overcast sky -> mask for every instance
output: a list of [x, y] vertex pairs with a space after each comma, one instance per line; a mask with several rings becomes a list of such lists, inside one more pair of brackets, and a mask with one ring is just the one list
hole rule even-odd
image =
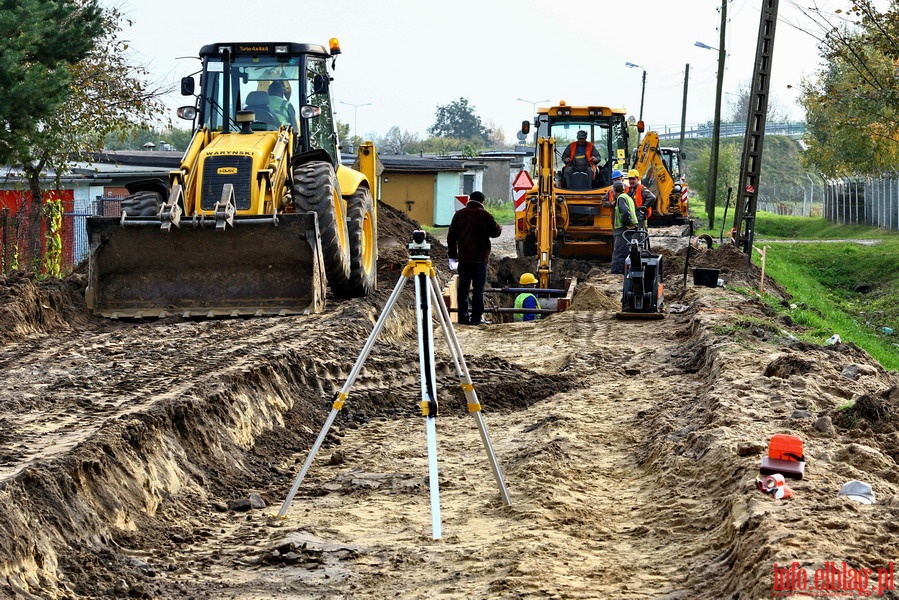
[[[148, 67], [157, 82], [176, 88], [181, 77], [197, 70], [199, 62], [195, 57], [202, 45], [215, 42], [290, 41], [323, 44], [337, 36], [344, 53], [337, 58], [334, 87], [338, 118], [367, 137], [382, 136], [394, 125], [426, 138], [437, 108], [464, 96], [486, 125], [502, 129], [508, 140], [513, 140], [521, 121], [533, 117], [532, 101], [543, 106], [563, 100], [570, 104], [595, 104], [626, 108], [633, 116], [639, 116], [643, 68], [647, 72], [643, 117], [649, 127], [659, 131], [680, 129], [685, 65], [690, 64], [686, 122], [691, 125], [713, 119], [718, 52], [695, 47], [696, 40], [718, 48], [721, 0], [645, 0], [626, 2], [595, 1], [550, 3], [543, 0], [455, 0], [446, 3], [417, 0], [101, 0], [107, 6], [117, 6], [133, 24], [122, 35], [131, 42], [132, 61]], [[798, 28], [815, 30], [790, 0], [780, 0], [772, 64], [771, 100], [797, 120], [804, 117], [796, 102], [799, 81], [815, 72], [819, 62], [815, 40]], [[756, 49], [762, 0], [731, 0], [727, 12], [723, 116], [728, 114], [728, 94], [750, 81]], [[847, 0], [817, 0], [818, 6], [843, 7]], [[188, 102], [176, 93], [167, 100], [171, 108]], [[626, 68], [626, 61], [643, 67]]]

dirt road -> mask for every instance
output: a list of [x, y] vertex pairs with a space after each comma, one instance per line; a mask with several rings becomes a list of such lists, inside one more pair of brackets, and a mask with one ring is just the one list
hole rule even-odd
[[[732, 288], [682, 287], [683, 259], [671, 254], [667, 318], [649, 321], [616, 320], [621, 281], [601, 265], [571, 265], [583, 277], [571, 309], [537, 322], [456, 328], [513, 504], [504, 505], [444, 343], [436, 348], [441, 414], [437, 421], [443, 539], [432, 539], [425, 426], [419, 407], [418, 345], [409, 289], [379, 339], [284, 520], [275, 516], [343, 384], [405, 262], [408, 223], [396, 216], [381, 221], [380, 296], [367, 300], [330, 302], [325, 312], [311, 317], [124, 323], [95, 319], [83, 310], [81, 278], [42, 284], [17, 275], [2, 282], [0, 305], [0, 470], [0, 598], [210, 598], [239, 600], [305, 598], [771, 598], [786, 581], [782, 566], [813, 579], [817, 568], [871, 569], [869, 583], [891, 598], [889, 567], [899, 554], [899, 388], [896, 380], [854, 345], [814, 346], [793, 340], [797, 328], [749, 293], [758, 273], [741, 271], [727, 247], [694, 255], [694, 265], [721, 267]], [[789, 481], [793, 498], [777, 501], [756, 490], [759, 462], [775, 432], [802, 436], [808, 461], [805, 479]], [[850, 478], [870, 482], [878, 502], [867, 506], [836, 495]], [[437, 241], [432, 256], [444, 281], [445, 252]], [[506, 257], [496, 274], [528, 267]]]

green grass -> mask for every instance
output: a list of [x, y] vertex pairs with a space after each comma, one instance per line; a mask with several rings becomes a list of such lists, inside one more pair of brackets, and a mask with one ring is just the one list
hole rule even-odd
[[899, 292], [899, 236], [894, 234], [891, 238], [883, 239], [875, 247], [846, 242], [817, 243], [771, 242], [767, 252], [766, 271], [793, 296], [794, 309], [786, 311], [795, 322], [808, 328], [803, 336], [819, 343], [836, 333], [845, 342], [853, 342], [864, 349], [888, 369], [899, 369], [899, 335], [883, 333], [885, 327], [899, 332], [899, 307], [896, 302]]
[[[774, 297], [765, 297], [774, 308], [805, 328], [800, 337], [812, 343], [822, 343], [833, 334], [838, 334], [843, 342], [852, 342], [863, 348], [887, 369], [899, 370], [899, 284], [899, 233], [858, 225], [843, 225], [818, 218], [783, 216], [760, 211], [756, 216], [755, 248], [767, 246], [766, 273], [791, 294], [795, 308], [783, 307]], [[715, 228], [707, 228], [707, 213], [695, 203], [690, 215], [702, 223], [693, 233], [711, 235], [717, 244], [722, 234], [726, 244], [733, 224], [733, 208], [724, 217], [724, 207], [716, 207]], [[876, 241], [877, 245], [866, 245], [844, 240]], [[761, 255], [753, 250], [753, 262], [760, 266]], [[884, 327], [894, 330], [892, 335], [883, 332]], [[862, 283], [871, 288], [862, 292]]]
[[485, 207], [493, 215], [497, 222], [503, 225], [514, 223], [515, 217], [514, 204], [510, 201], [499, 202], [499, 201], [488, 200], [488, 201]]
[[[788, 308], [769, 297], [769, 303], [805, 329], [801, 338], [814, 343], [822, 343], [833, 334], [838, 334], [843, 342], [852, 342], [863, 348], [887, 369], [899, 370], [899, 335], [884, 333], [884, 327], [899, 333], [899, 260], [899, 234], [871, 227], [838, 225], [819, 218], [790, 217], [758, 212], [755, 247], [769, 246], [766, 255], [766, 273], [791, 294], [793, 308]], [[850, 241], [839, 240], [876, 240], [876, 245], [865, 245]], [[760, 266], [761, 255], [754, 251], [753, 262]]]

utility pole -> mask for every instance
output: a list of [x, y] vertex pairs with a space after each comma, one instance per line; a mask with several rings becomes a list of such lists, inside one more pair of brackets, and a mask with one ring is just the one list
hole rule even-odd
[[723, 74], [726, 55], [725, 48], [725, 33], [727, 14], [727, 0], [722, 0], [719, 43], [719, 52], [715, 107], [712, 143], [710, 153], [709, 176], [708, 180], [706, 206], [709, 222], [709, 228], [714, 228], [719, 156], [719, 145], [721, 120], [720, 115], [723, 84]]
[[[684, 164], [683, 158], [684, 148], [685, 128], [687, 104], [687, 97], [689, 74], [689, 62], [685, 66], [682, 112], [679, 147], [678, 151], [680, 155], [681, 163]], [[680, 172], [681, 177], [685, 176], [685, 172]], [[685, 170], [682, 165], [682, 170]]]
[[735, 240], [738, 247], [747, 254], [747, 260], [751, 266], [761, 165], [762, 153], [764, 142], [775, 31], [777, 22], [778, 0], [763, 0], [762, 5], [757, 46], [748, 112], [734, 218]]

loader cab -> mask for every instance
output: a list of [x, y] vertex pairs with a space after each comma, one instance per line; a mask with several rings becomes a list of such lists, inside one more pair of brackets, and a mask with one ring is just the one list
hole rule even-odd
[[[200, 92], [197, 102], [197, 124], [212, 132], [233, 133], [254, 133], [283, 130], [293, 133], [294, 154], [324, 151], [334, 165], [339, 164], [338, 142], [329, 82], [330, 78], [327, 61], [333, 56], [325, 46], [294, 43], [221, 43], [204, 46], [199, 53], [203, 64], [200, 80]], [[243, 130], [237, 120], [238, 111], [251, 111], [255, 119]]]
[[675, 181], [680, 181], [684, 176], [684, 171], [681, 163], [686, 156], [676, 148], [670, 147], [660, 147], [659, 150], [661, 158], [669, 173]]
[[[556, 187], [575, 190], [593, 190], [611, 185], [611, 171], [626, 159], [628, 142], [628, 128], [624, 109], [612, 109], [605, 107], [573, 107], [560, 102], [560, 105], [547, 108], [540, 108], [536, 117], [537, 138], [552, 138], [555, 142], [554, 172], [556, 176]], [[588, 171], [575, 166], [574, 172], [564, 170], [566, 157], [570, 157], [570, 144], [577, 142], [578, 131], [587, 131], [587, 140], [598, 153], [596, 169]], [[568, 176], [563, 179], [563, 171]]]

